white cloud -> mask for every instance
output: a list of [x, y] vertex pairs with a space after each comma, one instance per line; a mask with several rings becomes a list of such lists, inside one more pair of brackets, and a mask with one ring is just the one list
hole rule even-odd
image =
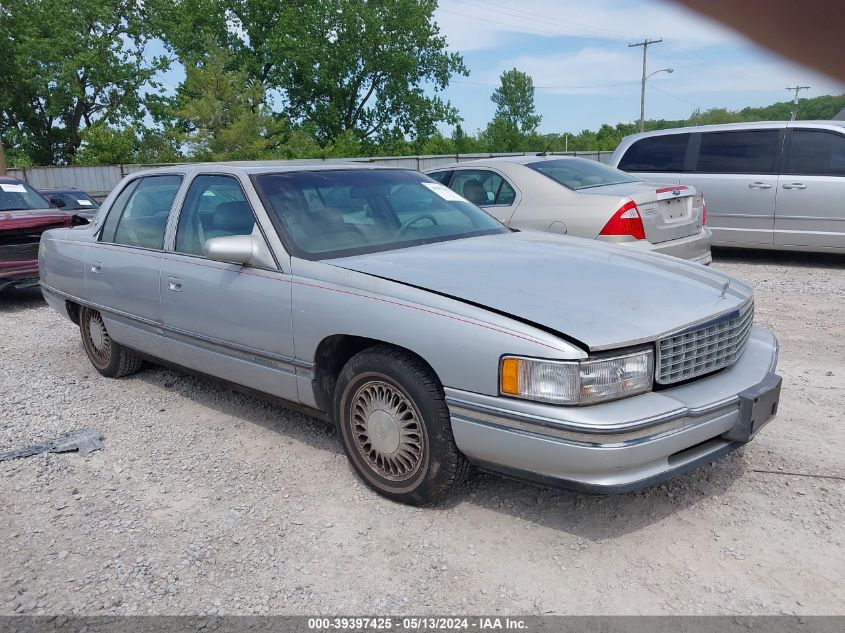
[[638, 84], [641, 73], [641, 58], [625, 49], [619, 50], [588, 47], [574, 52], [555, 55], [531, 56], [519, 56], [501, 60], [493, 71], [478, 81], [497, 84], [499, 76], [503, 71], [512, 68], [517, 68], [529, 74], [538, 90], [550, 93], [602, 94], [615, 91], [619, 84]]
[[562, 37], [596, 38], [619, 42], [661, 37], [682, 49], [695, 48], [740, 41], [740, 37], [728, 29], [670, 3], [621, 0], [522, 0], [518, 3], [501, 0], [442, 0], [435, 16], [451, 47], [459, 51], [466, 51], [499, 47], [510, 35], [527, 34], [543, 37]]
[[[728, 64], [699, 57], [694, 58], [669, 52], [656, 50], [649, 57], [649, 71], [672, 67], [674, 72], [656, 74], [648, 83], [673, 94], [682, 95], [763, 92], [779, 91], [796, 82], [812, 86], [812, 92], [801, 96], [842, 92], [842, 85], [808, 69], [776, 59], [751, 60]], [[501, 71], [515, 67], [530, 74], [539, 92], [555, 94], [611, 94], [638, 88], [641, 71], [641, 56], [626, 49], [587, 47], [570, 53], [538, 56], [518, 56], [501, 60], [492, 71], [485, 75], [471, 77], [470, 81], [497, 85]]]
[[[797, 84], [813, 86], [802, 97], [845, 92], [845, 86], [764, 50], [737, 33], [666, 0], [442, 0], [435, 16], [451, 49], [467, 53], [472, 62], [470, 78], [453, 78], [452, 84], [469, 129], [480, 127], [493, 115], [488, 96], [497, 84], [502, 71], [515, 67], [531, 75], [537, 88], [537, 101], [544, 131], [598, 126], [602, 122], [628, 118], [639, 109], [639, 83], [642, 67], [642, 50], [626, 46], [646, 38], [663, 38], [663, 42], [648, 48], [648, 71], [671, 67], [675, 72], [656, 74], [648, 82], [647, 115], [672, 119], [687, 116], [695, 108], [728, 107], [733, 109], [791, 99], [784, 87]], [[524, 47], [534, 39], [538, 46]]]

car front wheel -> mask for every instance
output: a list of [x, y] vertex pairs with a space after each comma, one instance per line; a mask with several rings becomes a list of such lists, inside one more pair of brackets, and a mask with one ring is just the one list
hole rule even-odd
[[364, 351], [353, 357], [341, 371], [335, 390], [335, 419], [346, 454], [354, 469], [370, 487], [380, 494], [395, 501], [418, 506], [436, 504], [465, 479], [470, 465], [455, 444], [442, 387], [432, 371], [416, 357], [391, 347], [379, 346]]
[[104, 376], [114, 378], [122, 377], [137, 372], [144, 363], [141, 359], [113, 340], [109, 334], [100, 311], [83, 306], [80, 311], [79, 327], [84, 348], [89, 359], [97, 371]]

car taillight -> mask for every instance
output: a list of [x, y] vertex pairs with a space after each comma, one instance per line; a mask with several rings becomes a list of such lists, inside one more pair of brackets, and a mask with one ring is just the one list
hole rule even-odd
[[703, 195], [701, 200], [702, 216], [702, 226], [706, 226], [706, 203], [704, 198]]
[[620, 235], [631, 236], [637, 239], [645, 239], [644, 226], [639, 212], [635, 202], [629, 201], [617, 210], [601, 231], [599, 235], [610, 236], [616, 236]]

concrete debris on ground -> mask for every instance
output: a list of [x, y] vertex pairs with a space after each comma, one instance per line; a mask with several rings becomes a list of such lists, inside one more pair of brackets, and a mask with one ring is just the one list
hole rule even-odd
[[85, 456], [93, 452], [104, 448], [103, 435], [92, 429], [86, 428], [67, 432], [52, 440], [5, 452], [0, 452], [0, 462], [15, 459], [28, 457], [48, 452], [53, 453], [61, 453], [77, 451], [80, 455]]

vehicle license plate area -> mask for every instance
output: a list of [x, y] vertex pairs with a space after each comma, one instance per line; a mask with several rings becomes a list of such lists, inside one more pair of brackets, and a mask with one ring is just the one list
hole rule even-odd
[[770, 374], [763, 382], [739, 394], [740, 404], [739, 416], [737, 422], [731, 430], [723, 436], [727, 439], [742, 441], [748, 441], [776, 415], [781, 392], [782, 378], [775, 374]]
[[670, 199], [662, 202], [664, 219], [668, 221], [684, 219], [690, 216], [689, 206], [690, 197], [685, 197], [683, 198]]

